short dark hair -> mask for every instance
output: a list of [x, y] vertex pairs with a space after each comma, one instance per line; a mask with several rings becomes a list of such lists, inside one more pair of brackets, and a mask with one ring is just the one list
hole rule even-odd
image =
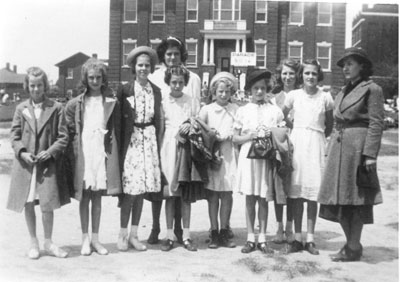
[[180, 65], [176, 66], [168, 67], [165, 72], [164, 81], [168, 86], [173, 75], [179, 76], [183, 76], [184, 77], [185, 85], [186, 86], [189, 80], [190, 76], [190, 74], [188, 70], [183, 65]]
[[186, 47], [183, 41], [176, 37], [170, 36], [161, 41], [157, 48], [157, 54], [159, 61], [160, 62], [165, 64], [165, 54], [168, 49], [172, 47], [177, 47], [180, 52], [181, 63], [185, 63], [186, 62], [188, 55]]
[[131, 70], [133, 75], [137, 74], [136, 73], [135, 67], [137, 62], [137, 58], [143, 54], [148, 56], [150, 60], [151, 72], [152, 73], [154, 72], [155, 68], [155, 63], [153, 61], [151, 56], [146, 52], [143, 52], [138, 54], [132, 59], [131, 66]]
[[276, 83], [278, 84], [277, 86], [281, 89], [283, 89], [283, 83], [281, 77], [281, 73], [284, 66], [291, 68], [295, 73], [295, 89], [298, 88], [300, 83], [299, 82], [298, 74], [299, 66], [299, 62], [295, 60], [290, 58], [285, 58], [287, 59], [283, 59], [280, 64], [276, 67], [275, 71]]
[[324, 78], [324, 76], [321, 65], [320, 64], [317, 59], [308, 59], [301, 63], [299, 68], [298, 73], [299, 82], [302, 84], [304, 83], [303, 76], [303, 71], [306, 65], [313, 65], [317, 67], [318, 77], [318, 82], [322, 81]]

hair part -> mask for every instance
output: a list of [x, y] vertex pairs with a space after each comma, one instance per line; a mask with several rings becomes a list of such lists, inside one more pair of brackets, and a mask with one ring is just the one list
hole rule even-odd
[[83, 92], [89, 91], [88, 76], [89, 69], [90, 70], [98, 70], [101, 72], [102, 78], [101, 93], [105, 93], [105, 91], [108, 87], [108, 83], [107, 68], [105, 64], [101, 61], [95, 58], [89, 58], [82, 66], [81, 73], [81, 77], [78, 88], [80, 92], [81, 93], [85, 93]]
[[44, 86], [44, 92], [46, 93], [48, 92], [50, 88], [47, 74], [40, 68], [34, 66], [27, 69], [27, 73], [24, 80], [24, 84], [23, 87], [26, 93], [29, 94], [30, 94], [29, 87], [29, 78], [30, 76], [37, 77], [42, 77], [43, 82]]
[[190, 76], [190, 74], [187, 68], [182, 65], [177, 65], [179, 66], [172, 66], [167, 68], [165, 72], [164, 81], [167, 85], [169, 85], [172, 77], [172, 75], [181, 76], [185, 77], [184, 78], [185, 83], [185, 87], [188, 83]]
[[283, 89], [283, 84], [284, 84], [281, 78], [281, 74], [284, 66], [285, 66], [291, 69], [295, 72], [295, 84], [294, 86], [296, 90], [298, 88], [300, 84], [298, 74], [299, 69], [300, 65], [299, 62], [294, 60], [295, 59], [287, 58], [287, 59], [283, 59], [280, 64], [279, 64], [275, 70], [275, 74], [277, 86], [281, 88], [279, 89]]
[[317, 78], [318, 82], [323, 81], [324, 77], [324, 76], [321, 65], [320, 64], [316, 59], [307, 59], [302, 64], [301, 63], [298, 71], [298, 75], [299, 81], [302, 85], [304, 83], [303, 72], [306, 65], [312, 65], [317, 67]]
[[169, 36], [161, 41], [156, 50], [159, 61], [160, 62], [165, 64], [165, 54], [168, 49], [174, 47], [178, 48], [180, 55], [181, 63], [185, 63], [187, 59], [188, 55], [188, 54], [187, 50], [183, 41], [176, 37]]

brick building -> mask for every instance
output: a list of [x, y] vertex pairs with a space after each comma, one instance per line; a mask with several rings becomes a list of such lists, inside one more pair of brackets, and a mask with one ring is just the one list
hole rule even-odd
[[345, 31], [346, 5], [342, 3], [283, 2], [259, 0], [110, 0], [109, 75], [111, 86], [130, 79], [131, 74], [126, 62], [127, 55], [135, 46], [145, 45], [156, 48], [162, 39], [170, 35], [178, 37], [185, 41], [189, 55], [186, 63], [188, 68], [199, 74], [201, 78], [211, 77], [218, 71], [236, 71], [231, 64], [231, 52], [256, 52], [256, 63], [258, 67], [274, 70], [283, 58], [290, 57], [300, 60], [308, 58], [317, 58], [323, 67], [325, 74], [324, 85], [343, 85], [341, 70], [335, 67], [335, 63], [342, 54], [345, 46]]
[[13, 99], [14, 92], [21, 96], [19, 97], [25, 98], [29, 96], [29, 95], [25, 93], [23, 86], [26, 74], [18, 74], [17, 71], [17, 67], [15, 64], [11, 70], [10, 63], [6, 63], [6, 64], [5, 68], [0, 69], [0, 90], [3, 90], [10, 95], [10, 99]]
[[[375, 67], [375, 74], [380, 76], [391, 75], [385, 71], [390, 71], [390, 66], [398, 68], [398, 4], [379, 4], [371, 5], [363, 4], [361, 11], [353, 20], [352, 27], [352, 46], [362, 47], [366, 50]], [[380, 68], [380, 64], [385, 64], [385, 68]]]

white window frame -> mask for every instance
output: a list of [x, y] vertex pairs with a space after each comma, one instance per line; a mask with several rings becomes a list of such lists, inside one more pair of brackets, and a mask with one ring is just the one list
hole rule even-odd
[[[165, 1], [167, 0], [151, 0], [151, 23], [165, 23]], [[163, 7], [163, 19], [161, 20], [153, 20], [154, 16], [154, 8], [153, 10], [154, 5], [154, 1], [162, 1]]]
[[[317, 42], [317, 55], [316, 57], [319, 63], [321, 58], [326, 60], [327, 58], [328, 60], [328, 68], [322, 68], [322, 70], [328, 72], [332, 71], [331, 70], [332, 58], [332, 43], [329, 43], [325, 41], [323, 42]], [[324, 57], [320, 57], [319, 54], [319, 48], [329, 48], [329, 56], [328, 58]], [[322, 65], [320, 66], [322, 67]]]
[[[332, 3], [322, 2], [318, 2], [318, 7], [317, 24], [319, 26], [332, 26]], [[319, 21], [320, 15], [329, 15], [329, 19], [330, 19], [329, 23], [320, 23], [320, 19]], [[330, 11], [326, 13], [325, 12], [323, 13], [320, 12], [320, 5], [323, 5], [321, 4], [329, 5]]]
[[[241, 18], [241, 6], [242, 0], [238, 0], [238, 2], [239, 8], [235, 7], [235, 4], [236, 0], [213, 0], [213, 6], [212, 10], [213, 16], [213, 20], [217, 20], [220, 21], [221, 19], [221, 2], [224, 1], [231, 1], [232, 3], [232, 16], [230, 20], [233, 21], [240, 20]], [[235, 11], [238, 10], [238, 19], [235, 19]], [[218, 17], [216, 18], [214, 18], [214, 12], [217, 11], [218, 13]], [[215, 6], [214, 2], [218, 3], [218, 7], [216, 11], [214, 8]]]
[[[186, 5], [186, 22], [198, 22], [198, 7], [199, 5], [198, 0], [187, 0]], [[195, 11], [196, 13], [196, 19], [189, 19], [189, 11]], [[189, 9], [189, 1], [195, 1], [196, 3], [196, 8], [194, 9]]]
[[73, 68], [67, 68], [67, 77], [65, 78], [69, 79], [73, 79]]
[[[259, 39], [254, 41], [255, 46], [256, 60], [256, 67], [265, 68], [267, 67], [267, 40]], [[263, 58], [264, 56], [264, 62], [262, 66], [258, 66], [257, 63], [258, 62], [257, 58], [262, 55], [259, 55], [257, 52], [257, 46], [261, 46], [260, 45], [263, 47], [264, 51]]]
[[[124, 14], [123, 12], [124, 19], [124, 23], [137, 23], [138, 12], [137, 14], [137, 12], [138, 0], [124, 0]], [[127, 20], [126, 17], [126, 4], [128, 1], [132, 1], [131, 2], [135, 1], [136, 7], [134, 11], [135, 11], [135, 20]]]
[[130, 38], [123, 40], [122, 49], [122, 67], [125, 68], [129, 68], [130, 66], [126, 64], [126, 59], [129, 53], [132, 49], [127, 52], [125, 50], [125, 45], [128, 44], [132, 44], [136, 45], [132, 48], [136, 48], [137, 46], [137, 40], [134, 40]]
[[[198, 66], [198, 62], [197, 64], [198, 58], [198, 40], [193, 38], [190, 38], [185, 40], [186, 44], [186, 48], [188, 51], [188, 58], [190, 54], [195, 56], [195, 62], [191, 64], [187, 62], [189, 61], [187, 59], [186, 61], [186, 66], [189, 68], [197, 68]], [[189, 51], [188, 44], [195, 44], [195, 52], [190, 53]]]
[[[268, 1], [266, 0], [256, 0], [255, 7], [255, 22], [258, 23], [267, 23], [268, 21]], [[262, 21], [258, 20], [257, 19], [257, 15], [258, 13], [257, 8], [257, 4], [259, 3], [264, 3], [263, 13], [265, 14], [265, 20]]]
[[[304, 25], [304, 3], [300, 2], [290, 2], [289, 11], [289, 24], [292, 25]], [[295, 4], [300, 4], [301, 6], [302, 11], [301, 12], [301, 22], [293, 22], [292, 19], [291, 14], [292, 16], [292, 6]]]
[[290, 48], [293, 47], [300, 47], [301, 49], [300, 54], [300, 58], [299, 62], [302, 63], [303, 61], [303, 42], [295, 41], [290, 41], [292, 42], [288, 42], [288, 58], [295, 59], [297, 59], [297, 57], [294, 57], [290, 55]]

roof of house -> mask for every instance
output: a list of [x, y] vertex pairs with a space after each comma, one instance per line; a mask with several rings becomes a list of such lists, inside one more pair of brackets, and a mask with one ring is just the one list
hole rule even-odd
[[83, 62], [90, 58], [91, 57], [81, 52], [79, 52], [71, 56], [56, 64], [54, 66], [61, 67], [68, 64], [71, 60], [81, 60]]
[[0, 83], [12, 83], [21, 84], [23, 83], [25, 78], [25, 74], [19, 74], [12, 71], [6, 68], [2, 68], [1, 70], [0, 68]]

